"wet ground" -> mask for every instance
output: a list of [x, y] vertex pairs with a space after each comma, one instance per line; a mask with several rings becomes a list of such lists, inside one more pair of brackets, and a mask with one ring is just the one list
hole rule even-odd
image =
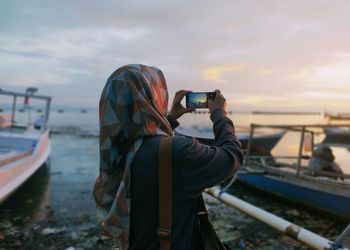
[[[98, 162], [98, 140], [94, 137], [67, 134], [52, 135], [52, 151], [50, 164], [43, 167], [8, 200], [0, 208], [0, 250], [15, 249], [95, 249], [113, 249], [112, 242], [102, 237], [96, 222], [94, 203], [91, 194], [93, 182], [97, 174]], [[207, 195], [206, 200], [211, 220], [221, 239], [235, 249], [308, 249], [307, 247], [290, 238], [239, 212], [222, 204]], [[236, 182], [230, 192], [251, 203], [265, 209], [309, 230], [332, 240], [344, 229], [348, 221], [324, 217], [326, 216], [293, 205], [247, 188]]]

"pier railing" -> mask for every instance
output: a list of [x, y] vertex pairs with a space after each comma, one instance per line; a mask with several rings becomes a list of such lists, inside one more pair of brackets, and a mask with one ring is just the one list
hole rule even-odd
[[0, 87], [0, 95], [4, 95], [11, 96], [13, 97], [12, 108], [11, 119], [11, 123], [14, 124], [16, 123], [15, 118], [16, 112], [17, 98], [19, 97], [23, 97], [24, 99], [25, 105], [28, 105], [29, 99], [33, 99], [42, 100], [46, 102], [46, 105], [44, 118], [46, 123], [48, 122], [50, 109], [51, 101], [51, 97], [47, 96], [37, 95], [33, 94], [37, 91], [37, 88], [34, 88], [31, 87], [27, 88], [25, 93], [14, 92], [12, 91], [8, 91], [2, 90]]

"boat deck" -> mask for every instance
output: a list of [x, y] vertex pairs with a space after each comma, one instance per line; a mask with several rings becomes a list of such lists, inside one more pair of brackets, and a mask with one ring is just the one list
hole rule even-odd
[[9, 150], [5, 151], [4, 150], [0, 148], [0, 167], [12, 162], [19, 160], [28, 156], [32, 154], [32, 150], [24, 151]]
[[23, 127], [9, 127], [7, 128], [2, 128], [0, 131], [0, 167], [12, 162], [19, 160], [32, 154], [35, 147], [39, 139], [38, 135], [35, 131], [29, 132]]

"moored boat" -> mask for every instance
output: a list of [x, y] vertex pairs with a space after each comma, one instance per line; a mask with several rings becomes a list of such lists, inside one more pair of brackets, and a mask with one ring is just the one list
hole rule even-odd
[[[251, 150], [257, 155], [270, 155], [272, 150], [284, 135], [284, 131], [280, 132], [267, 134], [261, 134], [255, 135], [252, 141]], [[207, 145], [213, 145], [214, 141], [214, 135], [212, 129], [208, 127], [206, 128], [194, 128], [180, 127], [176, 129], [175, 133], [181, 135], [189, 137], [195, 137], [200, 142]], [[249, 140], [251, 135], [247, 132], [238, 131], [236, 134], [242, 145], [243, 149], [247, 149]]]
[[[47, 124], [49, 116], [51, 97], [38, 95], [33, 94], [38, 90], [34, 88], [28, 88], [26, 92], [22, 93], [0, 90], [0, 95], [13, 96], [12, 115], [1, 115], [0, 124], [0, 205], [8, 197], [47, 161], [50, 155], [51, 147], [49, 136], [49, 130]], [[16, 122], [16, 105], [19, 98], [24, 98], [24, 110], [30, 113], [29, 102], [30, 99], [42, 100], [46, 103], [46, 107], [44, 115], [33, 122], [30, 121], [26, 124], [20, 124]]]
[[303, 150], [305, 133], [313, 133], [313, 128], [318, 130], [333, 127], [339, 127], [347, 125], [292, 125], [288, 126], [282, 125], [259, 125], [253, 124], [251, 129], [264, 128], [281, 128], [293, 131], [301, 131], [301, 139], [299, 147], [298, 156], [292, 157], [264, 156], [254, 156], [252, 151], [248, 148], [245, 162], [238, 174], [238, 179], [242, 182], [248, 185], [290, 201], [296, 202], [340, 217], [350, 219], [350, 174], [336, 173], [322, 170], [315, 172], [310, 171], [310, 168], [301, 164], [312, 156], [305, 155]]
[[324, 128], [324, 133], [325, 131], [326, 136], [323, 142], [324, 143], [350, 144], [350, 127], [331, 127], [329, 128]]

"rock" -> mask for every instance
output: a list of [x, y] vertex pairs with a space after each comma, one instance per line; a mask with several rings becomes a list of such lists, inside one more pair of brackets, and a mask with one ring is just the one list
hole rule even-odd
[[22, 246], [21, 242], [18, 240], [14, 243], [14, 246], [18, 247]]
[[70, 239], [77, 240], [79, 239], [79, 236], [76, 232], [72, 232], [68, 235], [72, 238]]
[[0, 228], [6, 228], [4, 229], [11, 228], [13, 226], [11, 222], [7, 220], [3, 220], [0, 224]]
[[296, 217], [300, 216], [300, 212], [298, 210], [292, 209], [294, 210], [288, 210], [286, 213], [289, 215], [296, 216]]
[[42, 235], [46, 235], [55, 234], [63, 232], [67, 230], [66, 227], [62, 227], [64, 228], [55, 229], [57, 228], [46, 228], [43, 230], [41, 232]]
[[75, 248], [71, 246], [72, 247], [69, 247], [65, 250], [77, 250]]
[[13, 221], [19, 221], [23, 218], [21, 216], [17, 216], [13, 218]]
[[67, 213], [69, 210], [67, 208], [63, 208], [58, 211], [61, 213]]

